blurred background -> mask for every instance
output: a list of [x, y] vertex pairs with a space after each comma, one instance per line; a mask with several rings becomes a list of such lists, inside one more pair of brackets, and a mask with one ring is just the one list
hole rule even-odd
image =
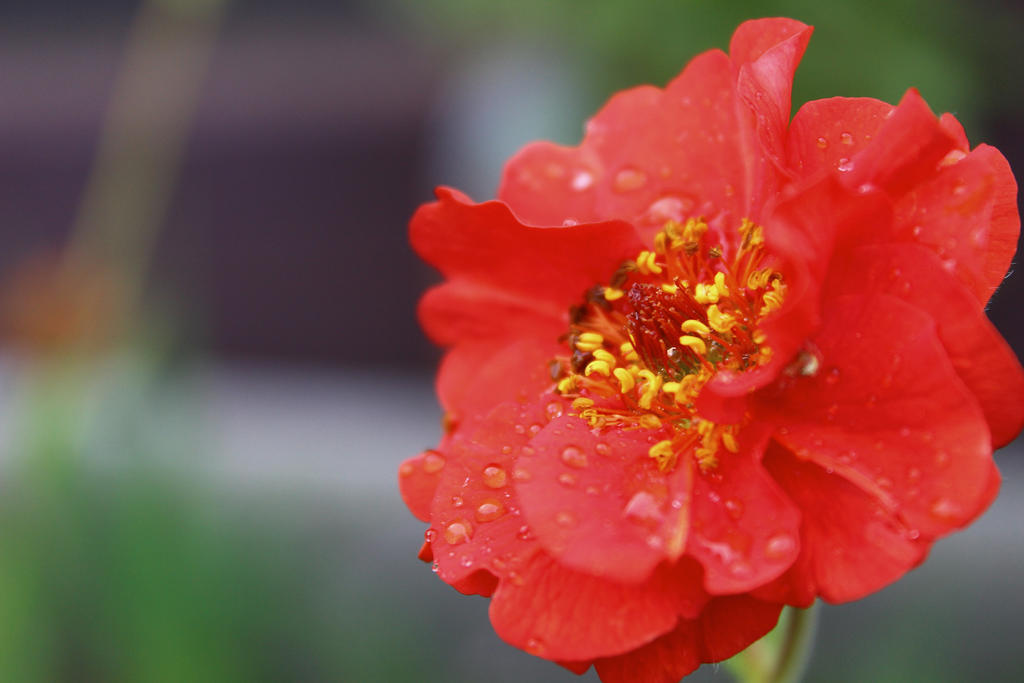
[[[896, 99], [916, 85], [935, 110], [956, 112], [972, 140], [999, 146], [1017, 170], [1024, 167], [1024, 63], [1018, 55], [1024, 12], [1015, 0], [866, 0], [823, 3], [812, 0], [291, 0], [42, 0], [0, 5], [0, 681], [574, 681], [575, 675], [502, 644], [488, 626], [484, 599], [460, 597], [414, 558], [424, 532], [398, 499], [395, 471], [401, 460], [436, 442], [440, 432], [430, 377], [439, 356], [417, 329], [414, 302], [436, 276], [406, 246], [406, 221], [437, 184], [456, 185], [478, 200], [493, 196], [503, 160], [530, 139], [577, 143], [583, 121], [614, 91], [642, 82], [665, 84], [698, 51], [727, 45], [732, 29], [745, 18], [786, 14], [818, 27], [797, 77], [793, 103], [839, 94]], [[824, 608], [809, 681], [1024, 681], [1017, 624], [1024, 605], [1024, 449], [1019, 441], [999, 454], [1005, 489], [991, 510], [968, 531], [938, 544], [929, 562], [895, 586], [856, 604]], [[990, 316], [1022, 355], [1024, 278], [1011, 277], [990, 305]], [[702, 680], [729, 680], [725, 667], [702, 669]]]

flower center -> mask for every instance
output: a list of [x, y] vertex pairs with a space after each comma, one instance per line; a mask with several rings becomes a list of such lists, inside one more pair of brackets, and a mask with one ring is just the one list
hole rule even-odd
[[740, 373], [768, 362], [772, 353], [758, 327], [760, 319], [781, 307], [786, 288], [780, 273], [765, 266], [763, 228], [744, 218], [738, 230], [738, 245], [727, 256], [722, 245], [708, 243], [708, 224], [702, 219], [690, 219], [684, 224], [670, 220], [655, 238], [653, 251], [644, 251], [618, 269], [607, 286], [597, 286], [588, 291], [582, 304], [571, 308], [567, 339], [569, 354], [553, 360], [552, 373], [558, 392], [572, 400], [572, 409], [593, 428], [668, 429], [670, 435], [649, 448], [649, 455], [664, 472], [674, 467], [680, 457], [690, 452], [703, 470], [715, 467], [720, 447], [736, 453], [739, 424], [719, 425], [698, 415], [695, 404], [701, 389], [722, 369]]

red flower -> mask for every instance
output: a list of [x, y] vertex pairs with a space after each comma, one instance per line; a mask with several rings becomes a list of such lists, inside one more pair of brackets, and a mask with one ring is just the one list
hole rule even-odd
[[984, 305], [1007, 271], [1019, 231], [1014, 178], [1000, 152], [983, 144], [972, 150], [953, 116], [935, 117], [913, 89], [895, 107], [873, 99], [839, 98], [809, 102], [789, 121], [791, 78], [812, 30], [796, 21], [769, 18], [740, 25], [729, 49], [701, 54], [667, 88], [641, 87], [618, 94], [590, 122], [580, 147], [530, 144], [507, 165], [498, 200], [479, 204], [448, 188], [412, 218], [414, 248], [448, 278], [421, 301], [422, 324], [437, 342], [450, 347], [437, 379], [448, 428], [439, 447], [401, 465], [402, 494], [414, 514], [431, 525], [420, 557], [432, 560], [439, 576], [462, 592], [492, 596], [490, 621], [507, 642], [581, 672], [593, 664], [604, 681], [675, 681], [699, 665], [731, 656], [771, 629], [783, 604], [853, 600], [880, 589], [923, 561], [933, 541], [975, 519], [994, 498], [999, 482], [991, 451], [1013, 439], [1024, 422], [1024, 375], [1015, 356], [984, 316]]

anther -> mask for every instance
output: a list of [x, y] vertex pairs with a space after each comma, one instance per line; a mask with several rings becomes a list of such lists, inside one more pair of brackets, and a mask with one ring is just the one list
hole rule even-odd
[[585, 376], [589, 376], [594, 373], [597, 373], [607, 377], [611, 374], [611, 369], [609, 365], [606, 361], [598, 360], [592, 360], [586, 367], [584, 371]]
[[684, 335], [679, 337], [679, 343], [689, 348], [699, 355], [704, 356], [707, 352], [707, 345], [701, 338], [689, 335]]
[[620, 391], [624, 394], [630, 392], [635, 386], [635, 380], [632, 374], [627, 370], [623, 368], [615, 368], [613, 371], [614, 377], [620, 381]]
[[710, 330], [708, 326], [698, 320], [693, 319], [682, 322], [681, 331], [689, 333], [696, 333], [705, 337], [710, 334]]

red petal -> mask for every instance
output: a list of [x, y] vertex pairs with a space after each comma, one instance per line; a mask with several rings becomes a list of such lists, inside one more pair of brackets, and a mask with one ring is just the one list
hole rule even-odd
[[519, 513], [519, 504], [512, 485], [517, 454], [530, 438], [525, 426], [540, 418], [527, 406], [512, 402], [497, 406], [472, 435], [461, 433], [452, 438], [448, 450], [449, 456], [432, 503], [431, 516], [433, 535], [432, 545], [440, 579], [455, 585], [478, 570], [484, 569], [499, 577], [515, 576], [525, 562], [538, 548]]
[[932, 177], [939, 163], [956, 144], [956, 140], [943, 127], [916, 90], [910, 89], [863, 151], [841, 169], [844, 182], [850, 187], [874, 186], [884, 189], [891, 197], [898, 197], [918, 184]]
[[553, 384], [548, 365], [555, 356], [564, 352], [564, 348], [556, 343], [558, 332], [542, 340], [514, 337], [514, 341], [499, 342], [492, 340], [460, 344], [446, 354], [437, 375], [436, 388], [441, 404], [448, 413], [455, 429], [475, 429], [475, 423], [497, 404], [510, 400], [522, 400], [539, 395]]
[[749, 165], [755, 176], [749, 193], [751, 212], [747, 215], [759, 221], [758, 209], [766, 205], [778, 186], [779, 173], [787, 174], [785, 142], [786, 132], [789, 125], [793, 77], [813, 30], [800, 22], [783, 18], [746, 21], [735, 32], [730, 45], [730, 55], [737, 69], [737, 92], [740, 99], [746, 106], [749, 119], [748, 128], [754, 132], [759, 151], [777, 167], [756, 163]]
[[427, 333], [443, 344], [452, 344], [463, 340], [504, 339], [511, 333], [521, 333], [523, 326], [536, 331], [564, 330], [568, 306], [580, 299], [587, 289], [606, 280], [623, 261], [633, 257], [643, 248], [631, 226], [617, 221], [552, 229], [527, 227], [517, 220], [506, 205], [499, 202], [472, 204], [449, 189], [437, 190], [439, 201], [420, 207], [410, 224], [411, 240], [418, 253], [450, 279], [422, 300], [420, 318]]
[[775, 626], [782, 608], [782, 604], [765, 602], [746, 596], [729, 596], [716, 598], [709, 602], [697, 620], [681, 620], [673, 631], [638, 649], [620, 656], [596, 660], [595, 667], [603, 683], [676, 683], [703, 663], [721, 661], [735, 655], [766, 634]]
[[931, 317], [907, 304], [886, 294], [860, 297], [843, 297], [830, 301], [822, 330], [814, 340], [821, 353], [821, 364], [816, 376], [787, 378], [779, 383], [777, 392], [762, 392], [759, 410], [779, 425], [774, 438], [798, 455], [842, 476], [871, 495], [894, 516], [923, 537], [936, 537], [951, 532], [980, 514], [985, 503], [986, 484], [992, 472], [991, 440], [983, 414], [955, 373], [938, 338]]
[[994, 148], [982, 145], [956, 162], [943, 167], [928, 180], [902, 198], [896, 205], [892, 238], [925, 244], [942, 258], [945, 266], [970, 288], [979, 302], [984, 304], [1003, 280], [1017, 246], [1020, 224], [1016, 201], [1016, 184], [1006, 159]]
[[923, 560], [932, 542], [920, 538], [875, 498], [837, 474], [831, 474], [817, 465], [800, 460], [783, 447], [775, 445], [765, 454], [765, 466], [804, 512], [801, 533], [803, 549], [799, 559], [784, 576], [757, 594], [800, 605], [809, 605], [819, 595], [832, 602], [843, 602], [857, 599], [876, 591], [894, 581]]
[[792, 121], [788, 141], [789, 165], [806, 177], [811, 177], [827, 169], [835, 171], [841, 166], [845, 170], [856, 155], [868, 145], [894, 109], [893, 105], [871, 98], [848, 98], [837, 97], [808, 102], [799, 109]]
[[609, 430], [598, 435], [580, 418], [567, 416], [554, 419], [529, 444], [533, 455], [520, 457], [519, 468], [530, 475], [515, 482], [525, 518], [547, 552], [568, 568], [622, 582], [637, 582], [646, 579], [658, 563], [667, 558], [676, 560], [682, 553], [690, 523], [690, 468], [682, 465], [669, 474], [661, 472], [647, 453], [651, 445], [659, 440], [661, 432]]
[[686, 552], [700, 562], [705, 570], [705, 589], [714, 595], [742, 592], [763, 584], [782, 574], [795, 559], [799, 551], [799, 512], [759, 463], [758, 458], [764, 442], [747, 444], [741, 436], [739, 453], [720, 452], [717, 467], [694, 477], [691, 532]]
[[[498, 195], [527, 223], [559, 225], [563, 220], [592, 221], [615, 217], [631, 220], [649, 237], [668, 220], [703, 214], [710, 218], [720, 213], [728, 220], [753, 215], [762, 203], [761, 189], [773, 175], [762, 149], [754, 147], [755, 124], [761, 127], [759, 139], [769, 142], [780, 139], [789, 113], [789, 83], [810, 31], [801, 24], [783, 19], [747, 23], [739, 29], [733, 44], [737, 54], [731, 59], [718, 50], [699, 55], [663, 90], [648, 86], [617, 93], [587, 125], [585, 138], [578, 148], [566, 148], [542, 142], [527, 146], [507, 164]], [[742, 104], [737, 95], [737, 79], [743, 70], [743, 93], [751, 100]]]
[[988, 422], [994, 447], [1001, 447], [1014, 439], [1024, 426], [1024, 402], [1013, 397], [1024, 397], [1024, 372], [1013, 351], [987, 319], [971, 292], [950, 277], [938, 257], [922, 246], [911, 244], [890, 244], [858, 248], [837, 261], [831, 274], [830, 289], [831, 295], [882, 293], [897, 297], [926, 312], [935, 320], [938, 336], [946, 350], [957, 374], [977, 400]]
[[511, 644], [548, 659], [578, 661], [627, 652], [673, 629], [679, 614], [697, 616], [706, 598], [700, 588], [700, 568], [694, 562], [683, 560], [676, 566], [661, 565], [646, 583], [638, 584], [622, 584], [570, 570], [546, 555], [536, 555], [523, 570], [520, 581], [503, 580], [494, 594], [490, 608], [491, 621], [499, 636]]
[[402, 498], [414, 516], [425, 522], [430, 522], [430, 507], [443, 469], [447, 463], [447, 457], [438, 450], [428, 450], [423, 453], [408, 459], [399, 466], [399, 484]]

